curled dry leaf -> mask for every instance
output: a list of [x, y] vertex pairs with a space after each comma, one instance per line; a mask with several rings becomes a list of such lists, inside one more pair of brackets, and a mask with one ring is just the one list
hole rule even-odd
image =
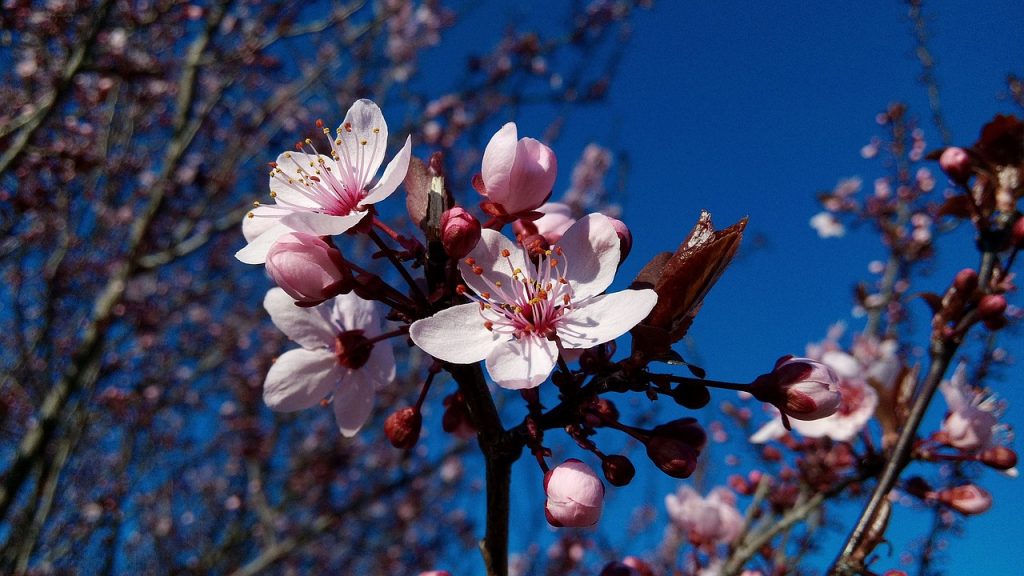
[[747, 221], [746, 217], [728, 228], [714, 231], [710, 213], [702, 210], [700, 218], [687, 238], [674, 253], [665, 252], [657, 255], [643, 268], [632, 285], [633, 289], [652, 288], [658, 293], [658, 303], [645, 320], [632, 331], [635, 350], [642, 350], [647, 358], [655, 358], [666, 353], [671, 345], [685, 335], [707, 294], [732, 260], [739, 247]]

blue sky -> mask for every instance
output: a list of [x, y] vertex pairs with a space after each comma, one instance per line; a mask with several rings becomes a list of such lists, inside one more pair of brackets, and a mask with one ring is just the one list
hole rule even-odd
[[[856, 232], [840, 240], [819, 240], [807, 221], [818, 210], [814, 193], [832, 188], [842, 177], [861, 176], [868, 185], [885, 171], [879, 163], [861, 159], [859, 149], [880, 131], [873, 117], [893, 101], [907, 102], [925, 130], [930, 150], [940, 144], [930, 116], [905, 5], [900, 2], [824, 3], [716, 1], [665, 2], [636, 18], [634, 32], [612, 88], [609, 107], [572, 111], [566, 132], [556, 147], [563, 168], [556, 191], [566, 189], [570, 164], [589, 141], [628, 151], [631, 163], [625, 221], [634, 229], [634, 250], [618, 282], [623, 286], [654, 253], [675, 247], [704, 207], [721, 227], [749, 215], [749, 236], [764, 234], [768, 247], [751, 252], [730, 268], [707, 301], [690, 334], [710, 378], [744, 381], [768, 369], [780, 354], [801, 352], [807, 342], [821, 339], [832, 322], [850, 319], [852, 284], [867, 277], [867, 262], [884, 255], [869, 232]], [[946, 118], [955, 143], [972, 144], [984, 122], [998, 112], [1015, 111], [1003, 97], [1008, 72], [1024, 73], [1018, 26], [1024, 19], [1024, 3], [935, 2], [925, 6]], [[967, 523], [967, 536], [952, 543], [947, 573], [1014, 573], [1020, 562], [992, 542], [1021, 542], [1024, 530], [1018, 521], [1020, 483], [987, 471], [982, 481], [996, 496], [992, 511]], [[549, 15], [540, 2], [498, 3], [470, 14], [450, 33], [471, 44], [501, 33], [494, 24], [507, 17], [542, 26]], [[646, 500], [661, 510], [663, 495], [677, 483], [656, 475], [647, 462], [638, 463], [638, 479], [626, 489], [615, 489], [605, 526], [621, 521], [624, 511]], [[974, 263], [968, 234], [959, 234], [957, 246], [948, 239], [934, 276], [918, 287], [939, 290], [955, 270]], [[514, 510], [538, 516], [535, 468], [525, 457], [516, 473], [524, 488], [515, 496]], [[900, 551], [902, 542], [919, 535], [931, 516], [917, 511], [897, 510], [890, 534]], [[1007, 421], [1024, 422], [1023, 396], [1011, 372], [999, 390], [1011, 403]], [[539, 135], [551, 116], [516, 117], [522, 135]], [[527, 530], [513, 530], [513, 549], [522, 548], [541, 525], [531, 521]], [[660, 532], [636, 539], [628, 552], [643, 553], [660, 538]], [[1006, 344], [1013, 355], [1024, 357], [1020, 339]], [[838, 515], [844, 533], [855, 518]], [[896, 557], [884, 560], [880, 566], [897, 567]], [[933, 427], [943, 407], [932, 413]]]

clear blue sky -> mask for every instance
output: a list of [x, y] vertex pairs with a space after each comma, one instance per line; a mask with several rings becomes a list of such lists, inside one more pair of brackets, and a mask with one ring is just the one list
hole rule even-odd
[[[883, 255], [870, 233], [855, 233], [841, 240], [819, 240], [807, 221], [818, 210], [814, 195], [848, 176], [861, 176], [867, 184], [885, 173], [878, 163], [861, 159], [858, 150], [879, 132], [873, 116], [893, 101], [905, 101], [924, 127], [931, 149], [940, 144], [932, 127], [906, 9], [902, 2], [824, 3], [720, 1], [662, 2], [637, 18], [634, 33], [612, 89], [610, 109], [574, 111], [556, 148], [562, 169], [557, 190], [565, 190], [572, 162], [588, 141], [628, 150], [632, 162], [625, 221], [634, 229], [634, 250], [618, 281], [623, 286], [656, 251], [674, 248], [703, 208], [710, 210], [721, 227], [749, 215], [751, 233], [764, 234], [769, 244], [733, 265], [712, 293], [691, 332], [703, 367], [716, 379], [744, 381], [769, 368], [778, 355], [801, 352], [807, 342], [820, 339], [833, 321], [850, 319], [852, 284], [867, 277], [867, 263]], [[1014, 106], [1002, 99], [1007, 72], [1024, 73], [1019, 26], [1024, 20], [1024, 3], [1008, 2], [933, 2], [925, 5], [947, 121], [956, 143], [972, 144], [982, 124], [998, 112], [1014, 112]], [[1020, 558], [1006, 553], [1005, 542], [1024, 542], [1024, 527], [1019, 521], [1021, 480], [1008, 480], [993, 472], [982, 477], [996, 498], [992, 511], [967, 523], [967, 536], [952, 543], [947, 573], [1018, 574]], [[501, 33], [494, 23], [506, 17], [540, 25], [550, 13], [541, 2], [495, 3], [473, 13], [451, 32], [473, 44]], [[663, 495], [677, 485], [644, 462], [637, 462], [640, 473], [632, 486], [614, 491], [605, 527], [645, 498], [661, 511]], [[890, 531], [899, 552], [906, 538], [919, 536], [930, 515], [900, 508]], [[974, 262], [968, 250], [948, 248], [929, 287], [939, 291], [952, 272]], [[1011, 372], [999, 389], [1012, 403], [1006, 418], [1010, 423], [1024, 423], [1024, 394]], [[514, 502], [514, 517], [537, 516], [542, 524], [537, 487], [525, 486]], [[522, 135], [539, 135], [551, 117], [517, 117]], [[541, 525], [530, 521], [523, 537], [513, 528], [513, 549], [521, 549]], [[534, 465], [523, 461], [515, 479], [521, 483], [539, 482]], [[660, 537], [660, 532], [635, 541], [633, 553], [646, 552]], [[1017, 358], [1024, 357], [1020, 338], [1008, 347]], [[714, 470], [711, 485], [731, 471], [720, 465]], [[879, 565], [897, 568], [896, 557]], [[855, 519], [843, 517], [843, 533]]]

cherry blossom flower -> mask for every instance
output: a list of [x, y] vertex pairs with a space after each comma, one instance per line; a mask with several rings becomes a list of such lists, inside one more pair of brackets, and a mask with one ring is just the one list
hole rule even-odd
[[386, 167], [380, 179], [372, 183], [384, 159], [388, 138], [388, 128], [379, 107], [372, 101], [361, 98], [350, 108], [343, 123], [337, 128], [335, 137], [331, 138], [329, 128], [322, 128], [330, 147], [330, 155], [320, 154], [308, 139], [301, 148], [312, 151], [283, 152], [271, 166], [270, 188], [274, 203], [257, 205], [243, 221], [243, 234], [249, 244], [235, 255], [242, 263], [263, 264], [271, 246], [283, 234], [294, 231], [324, 236], [343, 233], [357, 224], [366, 214], [367, 207], [390, 196], [403, 181], [407, 172], [411, 153], [411, 139], [407, 138], [404, 146]]
[[490, 213], [512, 215], [533, 211], [543, 204], [550, 195], [557, 175], [557, 160], [552, 150], [537, 140], [530, 138], [518, 139], [516, 123], [508, 122], [490, 140], [483, 155], [481, 176], [484, 189], [479, 192], [486, 197]]
[[546, 496], [545, 513], [549, 524], [558, 527], [585, 527], [595, 525], [600, 518], [603, 507], [604, 485], [592, 469], [584, 463], [575, 459], [570, 459], [546, 473], [544, 483]]
[[537, 212], [541, 212], [543, 215], [532, 223], [537, 229], [537, 233], [544, 237], [549, 243], [554, 244], [558, 242], [561, 237], [576, 221], [572, 216], [571, 208], [565, 204], [553, 202], [548, 202], [537, 208]]
[[280, 287], [267, 292], [263, 303], [274, 324], [301, 347], [283, 353], [270, 368], [264, 384], [263, 400], [272, 410], [288, 412], [314, 407], [331, 394], [337, 425], [344, 436], [351, 437], [363, 426], [372, 411], [375, 390], [393, 381], [395, 374], [395, 363], [391, 345], [385, 341], [371, 344], [368, 340], [381, 334], [380, 315], [375, 304], [351, 294], [345, 294], [314, 307], [299, 307]]
[[940, 388], [950, 411], [943, 421], [941, 428], [941, 440], [950, 446], [967, 451], [979, 451], [997, 445], [996, 439], [1000, 437], [1005, 426], [999, 423], [1003, 408], [993, 396], [985, 391], [976, 389], [968, 383], [966, 366], [963, 362], [957, 366], [951, 379], [942, 381]]
[[743, 517], [735, 506], [735, 495], [723, 486], [712, 490], [706, 498], [702, 497], [691, 487], [685, 485], [680, 487], [676, 494], [668, 494], [665, 499], [665, 505], [669, 516], [674, 525], [692, 542], [698, 545], [706, 545], [729, 544], [737, 538], [742, 530]]
[[600, 214], [592, 214], [580, 220], [563, 235], [559, 243], [533, 259], [519, 246], [494, 230], [483, 230], [480, 242], [460, 265], [463, 278], [474, 294], [460, 288], [473, 302], [452, 307], [412, 324], [409, 332], [414, 343], [432, 356], [447, 362], [466, 364], [485, 360], [490, 377], [503, 388], [516, 389], [536, 387], [547, 378], [555, 364], [560, 348], [586, 349], [619, 337], [645, 318], [658, 300], [653, 290], [627, 290], [605, 295], [600, 295], [612, 282], [619, 259], [619, 239], [609, 220]]
[[[791, 419], [792, 428], [805, 437], [814, 438], [828, 437], [836, 441], [849, 442], [860, 432], [874, 414], [879, 401], [877, 393], [863, 378], [860, 366], [847, 354], [826, 352], [822, 357], [822, 362], [831, 367], [839, 377], [839, 388], [841, 399], [837, 412], [828, 417], [810, 421]], [[786, 430], [780, 417], [776, 417], [756, 432], [749, 440], [754, 443], [763, 443], [783, 436]]]
[[276, 241], [268, 252], [266, 263], [267, 272], [277, 284], [297, 302], [304, 306], [316, 305], [346, 290], [343, 271], [344, 263], [338, 250], [318, 236], [302, 233], [286, 233]]
[[840, 394], [838, 388], [838, 377], [833, 369], [824, 363], [805, 358], [796, 358], [789, 356], [780, 358], [772, 372], [758, 377], [751, 385], [750, 392], [758, 399], [776, 406], [788, 417], [799, 420], [817, 420], [834, 414], [840, 405]]

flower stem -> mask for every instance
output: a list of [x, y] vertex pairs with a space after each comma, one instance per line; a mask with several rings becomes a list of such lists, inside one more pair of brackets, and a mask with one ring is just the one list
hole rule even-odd
[[383, 254], [387, 257], [394, 267], [402, 276], [410, 288], [416, 298], [419, 305], [425, 308], [429, 307], [429, 302], [426, 296], [398, 258], [377, 232], [371, 229], [368, 235], [380, 248]]

